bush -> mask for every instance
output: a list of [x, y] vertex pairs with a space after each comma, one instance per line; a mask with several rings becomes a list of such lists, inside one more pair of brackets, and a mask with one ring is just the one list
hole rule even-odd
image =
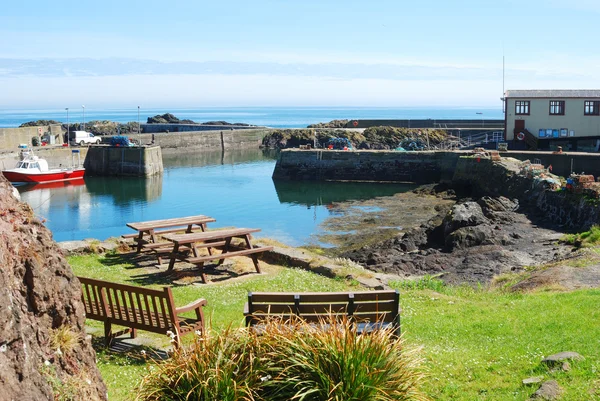
[[403, 349], [403, 340], [393, 336], [391, 330], [380, 330], [364, 335], [358, 335], [354, 325], [346, 321], [340, 322], [325, 321], [320, 324], [308, 324], [300, 320], [283, 322], [277, 318], [264, 324], [259, 333], [252, 329], [227, 330], [219, 334], [211, 333], [205, 338], [197, 338], [193, 347], [176, 351], [171, 359], [157, 363], [142, 380], [138, 400], [181, 400], [185, 399], [204, 400], [257, 400], [274, 401], [295, 399], [314, 400], [427, 400], [420, 390], [424, 375], [419, 368], [421, 361], [416, 352]]
[[568, 234], [561, 237], [561, 241], [565, 243], [579, 247], [582, 246], [591, 246], [600, 244], [600, 226], [594, 225], [587, 231], [581, 233], [575, 234]]

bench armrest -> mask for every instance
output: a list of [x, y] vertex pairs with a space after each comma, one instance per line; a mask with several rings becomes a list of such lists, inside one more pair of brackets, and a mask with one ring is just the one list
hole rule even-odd
[[200, 309], [199, 308], [207, 305], [207, 301], [204, 299], [199, 299], [197, 300], [192, 302], [182, 307], [178, 308], [175, 309], [175, 313], [178, 314], [188, 312], [193, 310]]

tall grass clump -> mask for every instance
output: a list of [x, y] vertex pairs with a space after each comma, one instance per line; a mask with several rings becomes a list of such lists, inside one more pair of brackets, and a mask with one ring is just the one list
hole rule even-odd
[[392, 328], [377, 330], [368, 334], [359, 335], [354, 324], [348, 321], [336, 322], [332, 319], [316, 324], [311, 324], [298, 319], [287, 321], [275, 319], [264, 322], [259, 328], [228, 330], [218, 333], [210, 333], [205, 339], [198, 339], [191, 348], [176, 352], [171, 359], [157, 363], [143, 380], [138, 399], [143, 400], [237, 400], [276, 401], [291, 400], [340, 401], [363, 400], [386, 401], [423, 401], [428, 399], [420, 390], [424, 377], [418, 352], [404, 349], [402, 339], [394, 336]]
[[256, 381], [254, 375], [260, 369], [253, 364], [260, 361], [254, 353], [256, 349], [256, 336], [247, 336], [243, 331], [227, 329], [220, 333], [209, 332], [207, 336], [202, 338], [198, 337], [190, 348], [181, 348], [175, 351], [170, 359], [151, 364], [149, 372], [142, 380], [137, 400], [184, 400], [207, 401], [219, 400], [224, 401], [253, 400], [251, 384]]
[[376, 330], [369, 334], [359, 335], [355, 325], [348, 321], [335, 321], [331, 318], [318, 324], [308, 324], [300, 320], [283, 324], [274, 320], [266, 324], [261, 340], [264, 371], [266, 380], [261, 385], [260, 392], [264, 400], [325, 400], [329, 401], [372, 400], [381, 401], [404, 400], [427, 400], [419, 389], [424, 379], [423, 371], [418, 370], [421, 362], [416, 350], [410, 351], [403, 349], [401, 338], [395, 337], [391, 328]]

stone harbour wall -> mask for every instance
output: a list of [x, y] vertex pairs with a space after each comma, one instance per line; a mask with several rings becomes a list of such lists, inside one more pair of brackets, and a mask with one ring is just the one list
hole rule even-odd
[[160, 146], [136, 147], [121, 147], [91, 146], [88, 151], [85, 159], [84, 166], [86, 169], [86, 174], [92, 175], [109, 176], [149, 176], [163, 172], [162, 154]]
[[287, 149], [280, 152], [273, 175], [273, 179], [294, 180], [330, 180], [408, 182], [423, 183], [438, 182], [449, 177], [447, 171], [453, 171], [459, 154], [450, 152], [435, 152], [431, 151], [413, 152], [363, 151], [310, 150]]

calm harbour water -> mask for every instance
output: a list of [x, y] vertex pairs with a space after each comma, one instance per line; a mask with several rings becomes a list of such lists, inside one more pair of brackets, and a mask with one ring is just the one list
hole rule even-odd
[[[142, 109], [140, 111], [140, 122], [145, 123], [149, 117], [170, 112], [180, 119], [190, 119], [196, 122], [218, 121], [222, 120], [232, 123], [238, 122], [278, 128], [284, 127], [291, 128], [301, 128], [311, 124], [330, 121], [334, 119], [478, 119], [504, 119], [501, 107], [495, 108], [449, 108], [423, 107], [419, 108], [405, 107], [376, 108], [358, 107], [286, 107], [239, 107], [235, 108]], [[138, 120], [137, 108], [133, 109], [96, 109], [88, 104], [84, 111], [81, 107], [69, 108], [69, 122], [73, 123], [94, 120], [106, 120], [124, 123]], [[0, 110], [0, 127], [17, 127], [22, 123], [41, 119], [54, 120], [67, 123], [67, 115], [64, 107], [56, 109], [34, 110]]]
[[368, 199], [410, 190], [412, 186], [397, 184], [290, 182], [275, 182], [271, 178], [275, 163], [275, 154], [257, 149], [234, 152], [201, 152], [163, 156], [164, 174], [145, 179], [114, 177], [86, 177], [84, 182], [76, 184], [61, 184], [57, 187], [18, 186], [23, 201], [29, 202], [38, 216], [46, 220], [45, 224], [52, 232], [56, 241], [76, 240], [88, 238], [104, 239], [134, 232], [126, 227], [125, 223], [201, 214], [208, 215], [218, 220], [208, 226], [215, 228], [231, 226], [262, 228], [256, 236], [273, 238], [290, 245], [296, 246], [312, 242], [311, 236], [319, 231], [319, 225], [330, 214], [328, 205], [349, 200]]

